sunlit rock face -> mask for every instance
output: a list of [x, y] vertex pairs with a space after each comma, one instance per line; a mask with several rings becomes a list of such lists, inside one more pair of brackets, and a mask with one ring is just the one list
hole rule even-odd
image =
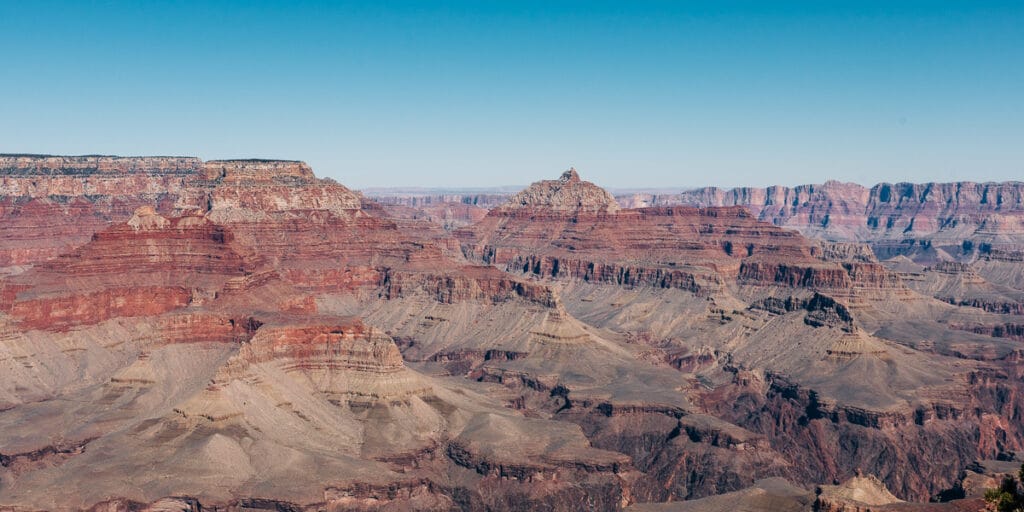
[[[966, 498], [934, 509], [961, 510], [1024, 449], [1022, 371], [1024, 260], [1014, 247], [1013, 186], [864, 189], [833, 183], [817, 188], [693, 192], [699, 206], [657, 204], [629, 209], [573, 169], [483, 208], [426, 216], [382, 206], [331, 180], [318, 179], [303, 162], [255, 160], [203, 161], [194, 158], [2, 156], [0, 165], [0, 506], [23, 510], [526, 510], [659, 510], [685, 499], [694, 510], [752, 509], [901, 510], [938, 495]], [[895, 232], [860, 228], [861, 208], [913, 218], [914, 229], [940, 237], [953, 232], [949, 214], [973, 226], [969, 206], [985, 213], [992, 241], [951, 254], [942, 246], [892, 257], [860, 235]], [[787, 228], [826, 220], [821, 231]]]
[[556, 180], [545, 180], [537, 182], [520, 192], [511, 196], [504, 204], [498, 207], [500, 211], [536, 209], [567, 212], [601, 212], [614, 213], [620, 209], [619, 205], [611, 194], [590, 182], [581, 180], [575, 168], [566, 171]]
[[[986, 257], [991, 248], [1007, 250], [1021, 249], [1024, 242], [1024, 182], [985, 183], [963, 182], [939, 183], [881, 183], [869, 188], [855, 184], [830, 181], [823, 184], [793, 187], [741, 188], [730, 189], [704, 188], [673, 195], [659, 195], [655, 202], [662, 204], [679, 204], [699, 206], [743, 206], [760, 220], [800, 231], [808, 236], [830, 240], [859, 241], [873, 244], [883, 260], [902, 253], [923, 260], [977, 256]], [[986, 249], [978, 253], [982, 244]]]

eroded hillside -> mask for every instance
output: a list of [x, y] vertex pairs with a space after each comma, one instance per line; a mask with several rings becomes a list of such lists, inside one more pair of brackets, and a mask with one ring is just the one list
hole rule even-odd
[[468, 215], [459, 227], [382, 206], [333, 181], [320, 179], [302, 162], [157, 158], [8, 156], [0, 158], [0, 463], [0, 506], [20, 510], [151, 510], [246, 509], [313, 510], [612, 510], [688, 500], [711, 511], [728, 503], [783, 503], [796, 511], [869, 497], [873, 506], [928, 500], [995, 472], [985, 460], [1011, 460], [1024, 442], [1021, 283], [988, 275], [1024, 276], [1020, 263], [1005, 259], [999, 269], [879, 259], [864, 246], [813, 240], [736, 206], [622, 208], [610, 194], [572, 171], [532, 185], [484, 214]]

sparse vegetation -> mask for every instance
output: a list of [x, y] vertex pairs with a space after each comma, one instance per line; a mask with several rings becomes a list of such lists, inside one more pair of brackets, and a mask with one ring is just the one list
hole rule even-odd
[[987, 504], [987, 509], [999, 512], [1024, 512], [1024, 493], [1021, 488], [1022, 482], [1024, 479], [1024, 465], [1023, 463], [1016, 478], [1012, 476], [1006, 476], [999, 487], [987, 490], [984, 497]]

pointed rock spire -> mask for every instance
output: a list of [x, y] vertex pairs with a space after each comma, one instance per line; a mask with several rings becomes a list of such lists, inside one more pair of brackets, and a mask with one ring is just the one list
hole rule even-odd
[[572, 183], [579, 182], [580, 178], [575, 168], [571, 167], [562, 174], [559, 181], [563, 183]]
[[621, 209], [614, 197], [609, 192], [590, 182], [581, 180], [575, 168], [570, 168], [562, 174], [558, 180], [543, 180], [534, 183], [527, 188], [514, 195], [500, 208], [505, 210], [534, 208], [532, 209], [576, 212], [580, 211], [589, 212], [604, 212], [613, 213]]

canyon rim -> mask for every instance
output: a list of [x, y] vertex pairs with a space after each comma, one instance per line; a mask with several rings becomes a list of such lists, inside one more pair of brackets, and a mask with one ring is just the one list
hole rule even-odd
[[980, 493], [1014, 468], [1024, 435], [1021, 369], [1024, 289], [1019, 220], [1024, 213], [1020, 183], [880, 185], [870, 190], [836, 184], [764, 191], [705, 189], [656, 198], [613, 195], [571, 169], [453, 222], [437, 221], [438, 206], [465, 213], [462, 197], [376, 201], [335, 181], [321, 179], [303, 162], [258, 160], [203, 161], [198, 158], [0, 155], [0, 347], [4, 369], [0, 383], [0, 506], [12, 510], [634, 510], [718, 510], [720, 506], [797, 510], [966, 510], [981, 505]]

